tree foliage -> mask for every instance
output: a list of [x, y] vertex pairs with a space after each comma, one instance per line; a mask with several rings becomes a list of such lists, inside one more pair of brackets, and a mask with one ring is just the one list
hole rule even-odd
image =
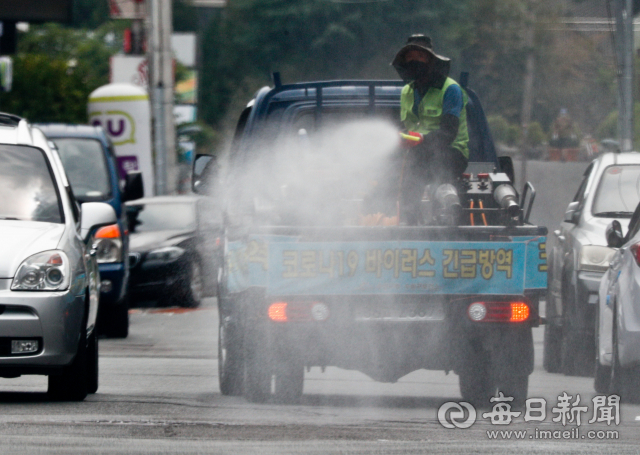
[[18, 53], [14, 58], [14, 79], [12, 92], [0, 94], [0, 103], [2, 109], [25, 117], [32, 121], [48, 121], [82, 123], [86, 121], [86, 110], [88, 95], [96, 88], [107, 83], [109, 79], [109, 57], [121, 47], [116, 37], [120, 35], [117, 24], [107, 23], [95, 31], [77, 30], [54, 24], [32, 27], [30, 31], [20, 35]]

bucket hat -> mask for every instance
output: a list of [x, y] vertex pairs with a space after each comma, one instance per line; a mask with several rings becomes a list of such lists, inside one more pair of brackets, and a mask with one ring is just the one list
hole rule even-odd
[[435, 66], [435, 72], [446, 77], [449, 73], [451, 60], [449, 58], [435, 53], [433, 49], [432, 41], [430, 37], [422, 34], [415, 34], [410, 36], [404, 46], [396, 54], [391, 64], [393, 66], [403, 79], [406, 72], [404, 67], [406, 54], [412, 50], [426, 51], [432, 57], [432, 61]]

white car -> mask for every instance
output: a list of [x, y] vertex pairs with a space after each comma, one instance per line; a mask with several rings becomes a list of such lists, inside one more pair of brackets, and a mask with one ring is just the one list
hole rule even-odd
[[85, 203], [81, 209], [74, 197], [57, 153], [50, 149], [42, 132], [29, 126], [25, 120], [9, 114], [0, 114], [0, 377], [12, 378], [27, 374], [48, 375], [48, 392], [54, 399], [81, 400], [98, 389], [98, 343], [95, 327], [98, 304], [100, 278], [91, 238], [98, 227], [115, 223], [117, 218], [112, 207], [104, 203]]
[[599, 291], [599, 302], [596, 320], [597, 348], [594, 386], [598, 393], [616, 393], [628, 398], [640, 398], [640, 312], [640, 203], [630, 220], [628, 233], [623, 236], [621, 224], [614, 220], [607, 230], [606, 236], [609, 246], [618, 249], [601, 281]]

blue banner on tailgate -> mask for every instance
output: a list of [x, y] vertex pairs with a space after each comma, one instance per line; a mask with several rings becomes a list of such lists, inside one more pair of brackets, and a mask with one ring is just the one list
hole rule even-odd
[[251, 287], [265, 287], [268, 295], [352, 295], [397, 294], [521, 294], [526, 290], [547, 289], [545, 237], [513, 237], [508, 241], [466, 242], [410, 241], [322, 242], [301, 242], [292, 237], [268, 236], [253, 236], [246, 242], [230, 242], [226, 253], [228, 288], [230, 292], [238, 292]]

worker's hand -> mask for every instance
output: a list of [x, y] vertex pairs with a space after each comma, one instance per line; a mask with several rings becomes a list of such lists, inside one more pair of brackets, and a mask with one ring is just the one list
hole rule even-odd
[[422, 143], [424, 139], [424, 137], [421, 133], [410, 131], [407, 133], [400, 133], [401, 141], [402, 145], [406, 147], [413, 147], [418, 145]]

